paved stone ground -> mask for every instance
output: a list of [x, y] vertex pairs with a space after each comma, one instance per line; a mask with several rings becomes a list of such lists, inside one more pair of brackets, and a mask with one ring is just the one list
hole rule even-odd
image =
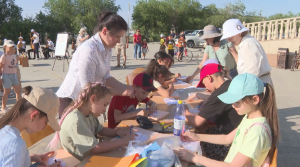
[[[278, 167], [290, 167], [299, 166], [300, 162], [300, 106], [298, 97], [300, 93], [299, 85], [300, 81], [300, 71], [291, 72], [290, 70], [285, 70], [273, 68], [272, 71], [272, 77], [275, 87], [276, 97], [278, 108], [278, 113], [280, 122], [281, 136], [281, 140], [278, 149]], [[39, 86], [52, 89], [55, 91], [59, 88], [67, 72], [66, 73], [68, 67], [65, 60], [65, 72], [62, 72], [63, 66], [63, 60], [56, 61], [55, 67], [53, 71], [51, 71], [54, 59], [50, 59], [48, 60], [29, 60], [30, 67], [24, 68], [20, 67], [22, 76], [21, 82], [23, 87], [29, 85]], [[159, 47], [157, 44], [149, 44], [150, 51], [147, 55], [145, 60], [133, 60], [133, 47], [131, 43], [127, 52], [128, 57], [126, 69], [120, 68], [115, 69], [116, 61], [115, 51], [113, 49], [113, 57], [111, 63], [111, 75], [120, 81], [124, 83], [127, 75], [132, 72], [132, 70], [138, 67], [145, 67]], [[176, 62], [175, 65], [170, 69], [174, 73], [180, 72], [184, 76], [192, 74], [197, 66], [195, 58], [194, 60], [188, 63], [180, 62]], [[40, 143], [30, 149], [30, 153], [40, 153], [44, 151], [44, 146], [48, 143]], [[10, 107], [16, 102], [12, 97], [8, 101], [8, 107]], [[195, 55], [199, 54], [198, 49], [191, 49]]]

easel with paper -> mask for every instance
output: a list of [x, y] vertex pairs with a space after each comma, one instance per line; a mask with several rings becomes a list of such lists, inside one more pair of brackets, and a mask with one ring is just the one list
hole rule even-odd
[[64, 71], [64, 59], [67, 58], [67, 62], [69, 66], [69, 64], [68, 59], [66, 55], [67, 44], [68, 40], [68, 33], [58, 33], [57, 36], [57, 38], [55, 52], [55, 58], [54, 63], [52, 68], [52, 72], [53, 71], [57, 58], [63, 58], [63, 73]]

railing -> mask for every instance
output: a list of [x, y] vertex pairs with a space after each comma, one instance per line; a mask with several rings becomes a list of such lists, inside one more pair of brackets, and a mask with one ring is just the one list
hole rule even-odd
[[256, 38], [259, 41], [271, 40], [286, 39], [300, 38], [300, 33], [299, 36], [300, 30], [300, 17], [293, 17], [295, 18], [280, 19], [276, 20], [264, 21], [261, 22], [243, 23], [245, 27], [249, 28], [252, 36]]

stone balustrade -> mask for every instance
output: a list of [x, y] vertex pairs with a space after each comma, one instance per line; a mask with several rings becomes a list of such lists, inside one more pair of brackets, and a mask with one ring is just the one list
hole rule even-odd
[[300, 32], [300, 17], [296, 17], [292, 18], [282, 19], [257, 22], [247, 23], [243, 22], [244, 26], [250, 29], [251, 36], [255, 37], [258, 41], [272, 40], [291, 39], [296, 38], [300, 38], [300, 35], [297, 34]]

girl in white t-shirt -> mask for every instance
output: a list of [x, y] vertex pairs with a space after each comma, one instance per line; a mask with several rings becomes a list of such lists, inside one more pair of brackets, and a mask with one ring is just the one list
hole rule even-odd
[[172, 96], [174, 89], [174, 87], [172, 83], [167, 85], [166, 86], [165, 81], [169, 79], [172, 75], [172, 74], [165, 65], [161, 65], [154, 59], [152, 59], [148, 65], [145, 71], [148, 74], [153, 78], [153, 84], [156, 89], [157, 87], [157, 93], [161, 95], [162, 97], [169, 98]]
[[264, 82], [253, 74], [246, 73], [236, 76], [231, 82], [228, 91], [218, 96], [221, 101], [227, 104], [232, 104], [232, 107], [236, 110], [239, 115], [245, 115], [242, 121], [238, 127], [227, 135], [215, 135], [195, 134], [190, 132], [186, 132], [180, 137], [185, 141], [200, 141], [222, 145], [231, 145], [230, 149], [223, 163], [222, 162], [210, 159], [200, 155], [197, 155], [184, 149], [180, 149], [179, 151], [175, 151], [180, 158], [186, 161], [191, 162], [205, 166], [229, 166], [240, 167], [249, 166], [254, 167], [269, 166], [269, 165], [273, 158], [276, 158], [276, 149], [279, 139], [279, 128], [276, 101], [273, 87], [269, 84]]
[[17, 57], [15, 54], [15, 45], [12, 40], [7, 40], [5, 44], [4, 45], [6, 52], [1, 58], [0, 61], [0, 69], [2, 69], [2, 77], [4, 90], [4, 94], [2, 100], [2, 112], [6, 113], [8, 110], [6, 107], [8, 96], [10, 93], [11, 88], [12, 86], [16, 94], [16, 96], [17, 102], [21, 97], [21, 86], [18, 79], [17, 72]]

